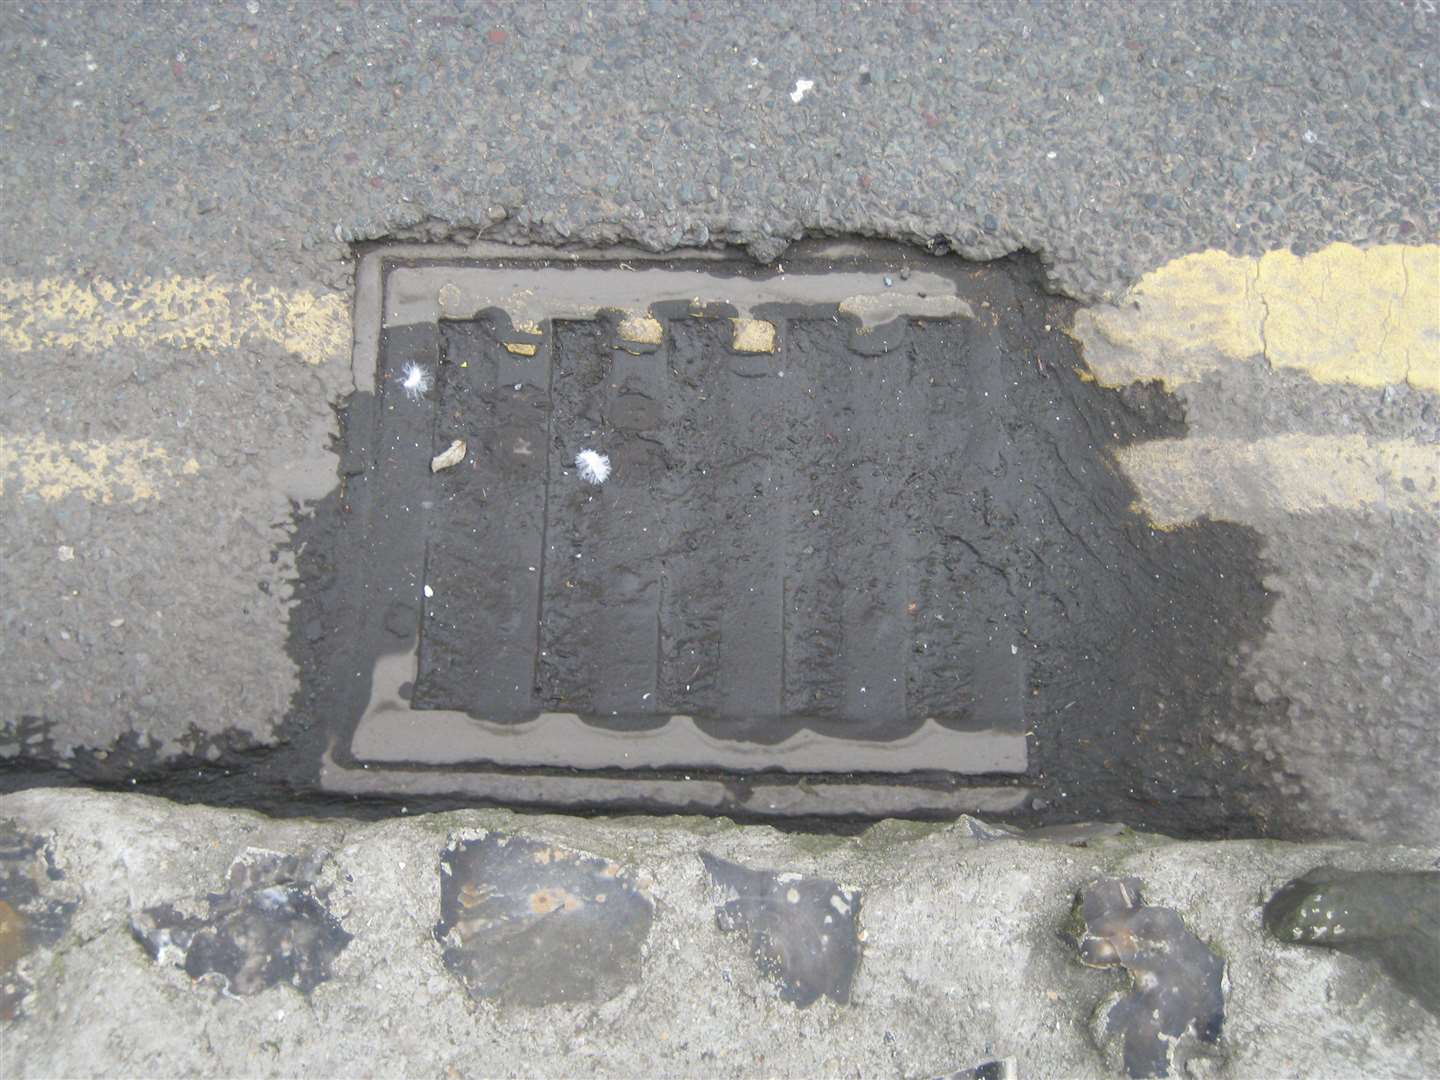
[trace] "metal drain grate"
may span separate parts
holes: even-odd
[[[1020,319],[1009,274],[911,256],[886,262],[857,249],[831,248],[777,269],[711,259],[437,260],[429,249],[377,251],[364,264],[355,378],[369,408],[353,411],[345,454],[356,623],[339,662],[368,685],[326,766],[325,783],[336,790],[453,791],[523,801],[618,802],[791,813],[995,810],[1017,805],[1027,794],[994,778],[1025,773],[1029,642],[1010,552],[1023,544],[1024,504],[1045,494],[1043,475],[1026,485],[1020,382],[1066,361],[1067,342]],[[592,484],[575,464],[586,450],[606,458],[608,477]]]

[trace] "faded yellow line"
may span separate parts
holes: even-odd
[[[766,320],[746,318],[733,318],[732,323],[732,348],[735,352],[757,354],[773,354],[777,348],[777,329],[774,323]]]
[[[631,311],[625,313],[618,326],[618,335],[621,340],[629,343],[658,346],[664,341],[664,329],[662,324],[647,312],[641,311]]]
[[[1158,378],[1170,387],[1201,380],[1206,373],[1236,360],[1263,356],[1272,367],[1300,370],[1320,382],[1375,387],[1403,383],[1440,393],[1440,245],[1359,247],[1337,243],[1305,257],[1279,250],[1254,259],[1212,251],[1182,257],[1144,276],[1117,305],[1103,305],[1077,312],[1073,330],[1092,371],[1103,384],[1114,386]]]
[[[1259,521],[1279,510],[1294,513],[1355,509],[1378,505],[1440,517],[1440,446],[1420,444],[1410,440],[1367,441],[1363,436],[1282,435],[1253,441],[1195,438],[1138,443],[1117,451],[1118,461],[1138,490],[1140,509],[1159,527],[1170,527],[1205,516],[1244,523]]]
[[[26,436],[0,436],[0,494],[35,493],[47,500],[56,500],[74,492],[90,500],[105,503],[154,499],[180,477],[198,474],[200,465],[193,457],[177,465],[165,448],[142,438],[94,442],[52,440],[44,435]]]
[[[351,334],[348,301],[343,295],[261,287],[249,279],[229,283],[216,278],[172,276],[120,284],[102,279],[84,282],[55,278],[31,280],[0,279],[0,349],[19,353],[44,348],[103,350],[123,344],[162,344],[191,349],[212,350],[237,347],[249,336],[272,342],[309,363],[348,359]]]

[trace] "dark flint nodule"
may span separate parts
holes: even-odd
[[[751,954],[759,971],[778,985],[782,999],[804,1008],[824,996],[839,1004],[848,1003],[861,952],[858,925],[861,897],[858,890],[845,889],[831,880],[792,873],[752,870],[704,852],[700,857],[721,901],[716,906],[716,922],[723,931],[748,933]]]
[[[1019,1080],[1014,1058],[986,1060],[971,1067],[964,1068],[934,1079],[936,1080]]]
[[[19,1014],[23,1000],[33,987],[22,971],[22,962],[36,947],[52,945],[60,939],[69,925],[77,902],[56,896],[58,882],[64,881],[64,875],[55,864],[53,852],[43,837],[22,834],[11,822],[0,822],[0,1021],[14,1020]]]
[[[1349,871],[1321,865],[1283,886],[1264,907],[1264,921],[1267,931],[1280,943],[1328,948],[1372,961],[1429,1011],[1440,1014],[1440,871]]]
[[[1170,908],[1145,906],[1138,877],[1099,879],[1084,887],[1078,896],[1072,933],[1083,963],[1096,967],[1123,967],[1132,978],[1132,988],[1109,1008],[1104,1021],[1106,1033],[1121,1037],[1125,1070],[1131,1078],[1170,1076],[1178,1050],[1192,1050],[1194,1043],[1217,1044],[1223,1021],[1224,962],[1186,928],[1179,914]]]
[[[490,834],[481,839],[458,841],[441,854],[441,917],[433,933],[444,948],[443,961],[475,999],[525,1006],[604,1001],[639,979],[643,948],[652,924],[654,904],[631,872],[613,861],[516,836]]]
[[[172,904],[154,905],[132,915],[131,932],[154,960],[180,965],[193,980],[216,975],[229,995],[250,995],[283,983],[307,994],[332,977],[332,962],[352,939],[324,904],[324,894],[313,884],[324,855],[303,858],[254,849],[232,862],[225,892],[208,894],[206,917],[181,914]]]

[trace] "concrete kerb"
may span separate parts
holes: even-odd
[[[66,934],[20,961],[31,990],[4,1032],[5,1056],[15,1075],[192,1074],[388,1071],[490,1074],[518,1067],[526,1073],[620,1075],[644,1071],[699,1075],[938,1075],[996,1056],[1016,1057],[1021,1076],[1114,1076],[1092,1035],[1097,1009],[1128,982],[1123,975],[1084,968],[1062,935],[1077,889],[1100,876],[1133,875],[1143,880],[1146,903],[1172,907],[1228,967],[1225,1026],[1207,1075],[1396,1075],[1440,1069],[1440,1023],[1352,957],[1276,945],[1262,933],[1260,905],[1279,884],[1321,862],[1359,869],[1429,867],[1440,852],[1393,846],[1259,842],[1178,843],[1160,837],[1100,830],[1082,846],[1010,836],[968,819],[940,825],[884,822],[858,837],[812,837],[704,818],[583,819],[468,810],[367,824],[270,820],[252,813],[179,806],[147,797],[36,789],[0,800],[0,817],[48,844],[62,878],[45,887],[78,900]],[[434,931],[441,907],[440,852],[456,840],[518,836],[552,849],[601,857],[632,873],[655,904],[636,979],[606,998],[527,1007],[471,998],[446,966]],[[310,887],[353,939],[335,958],[332,977],[307,995],[281,984],[244,997],[149,958],[132,935],[131,918],[144,906],[170,902],[193,914],[221,887],[233,859],[256,849],[284,854],[328,853]],[[827,878],[861,894],[862,958],[848,1006],[822,999],[806,1009],[787,1004],[737,936],[720,932],[700,851],[752,868]],[[92,1039],[68,1039],[73,1008],[99,991],[113,1005],[86,1014]]]

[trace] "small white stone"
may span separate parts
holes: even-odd
[[[467,446],[464,440],[455,439],[446,450],[432,458],[431,469],[432,473],[455,466],[464,460],[467,452]]]

